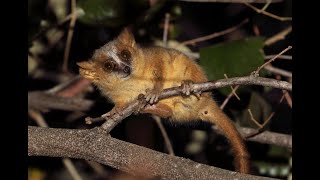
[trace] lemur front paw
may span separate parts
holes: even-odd
[[[158,102],[160,94],[160,91],[155,89],[146,89],[146,93],[145,98],[148,103],[152,105],[152,104],[156,104]]]
[[[200,98],[200,96],[201,92],[199,91],[195,91],[197,90],[193,89],[193,83],[194,85],[193,81],[189,80],[183,80],[181,85],[182,87],[182,88],[181,92],[186,96],[190,96],[191,94],[196,96],[199,100]]]
[[[134,113],[135,115],[139,114],[141,110],[145,107],[147,102],[144,94],[140,94],[139,93],[138,98],[139,103],[137,108]]]

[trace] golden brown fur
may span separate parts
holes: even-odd
[[[95,52],[91,61],[79,63],[80,69],[80,74],[89,79],[96,84],[104,95],[112,100],[115,104],[115,108],[120,108],[136,99],[139,94],[145,93],[148,88],[149,93],[156,95],[163,89],[178,86],[185,80],[190,80],[196,83],[206,82],[207,78],[199,65],[187,56],[176,50],[159,47],[141,48],[136,44],[132,34],[125,29],[114,41],[110,42]],[[234,152],[236,166],[238,171],[244,173],[249,173],[249,156],[245,146],[243,140],[233,124],[228,118],[220,109],[211,97],[211,93],[202,93],[199,99],[193,95],[186,97],[177,96],[161,100],[158,102],[145,108],[142,113],[151,113],[165,118],[169,118],[175,121],[188,121],[196,119],[200,119],[217,125],[223,131],[230,142]],[[110,60],[114,62],[118,61],[117,65],[118,69],[107,71],[103,68],[105,60]],[[122,58],[121,54],[124,49],[130,51],[131,55],[127,64],[121,63],[118,59]],[[130,72],[123,70],[126,67],[131,67]]]

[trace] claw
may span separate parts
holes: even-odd
[[[198,100],[200,100],[201,94],[201,92],[193,92],[193,96],[194,94]]]

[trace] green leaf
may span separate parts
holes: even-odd
[[[263,43],[263,37],[253,37],[231,42],[223,43],[207,47],[200,49],[200,64],[208,75],[209,80],[223,79],[225,74],[230,78],[232,77],[249,75],[253,71],[263,64],[264,60],[264,56],[262,51]],[[219,89],[222,93],[226,95],[231,92],[230,87],[229,87]]]
[[[97,25],[115,27],[122,25],[125,23],[125,0],[79,0],[77,3],[78,8],[81,8],[85,13],[83,16],[79,17],[79,21],[85,24],[92,25]]]

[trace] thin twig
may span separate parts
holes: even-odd
[[[276,34],[269,38],[265,40],[264,45],[267,46],[268,46],[275,43],[276,42],[278,42],[280,40],[286,39],[285,38],[292,30],[292,26],[290,26],[288,27]]]
[[[263,128],[267,125],[272,118],[274,116],[275,112],[272,112],[267,119],[267,121],[266,119],[262,125]]]
[[[198,52],[194,52],[180,51],[182,52],[186,55],[192,59],[199,59],[200,58],[200,54]]]
[[[233,89],[231,93],[229,93],[229,94],[220,107],[220,109],[224,109],[224,108],[228,102],[235,93],[235,92],[239,87],[239,85],[236,85],[234,89]]]
[[[62,159],[63,163],[67,169],[69,173],[70,173],[72,178],[75,180],[82,180],[82,178],[78,172],[77,171],[77,170],[71,160],[72,159],[66,158],[64,158]]]
[[[91,168],[98,174],[102,176],[107,175],[107,171],[105,171],[103,165],[102,165],[99,163],[92,161],[86,161]]]
[[[77,19],[76,6],[76,0],[71,0],[71,12],[72,16],[71,18],[69,27],[68,32],[66,44],[66,48],[65,49],[63,63],[62,67],[62,71],[66,73],[67,71],[68,73],[68,64],[69,54],[71,46],[71,45],[73,34],[74,29],[76,20]]]
[[[194,59],[199,59],[200,57],[199,53],[195,52],[192,52],[182,51],[183,53],[190,57]],[[281,55],[277,57],[277,59],[292,60],[292,56],[290,55]],[[267,60],[275,57],[276,56],[278,55],[267,55],[263,58]]]
[[[40,112],[37,111],[32,109],[29,109],[28,112],[29,116],[32,117],[37,124],[38,126],[43,127],[49,127],[47,123],[44,119]]]
[[[273,73],[278,74],[282,76],[292,78],[292,73],[288,71],[278,68],[275,67],[270,64],[267,65],[263,68]]]
[[[240,97],[236,94],[236,91],[233,86],[230,86],[231,90],[232,90],[231,93],[233,93],[236,98],[240,101]],[[228,78],[226,74],[225,73],[224,75],[227,80]]]
[[[233,27],[226,29],[222,31],[213,33],[209,35],[204,36],[189,40],[181,42],[180,45],[184,45],[193,44],[204,41],[218,37],[232,32],[236,30],[240,27],[245,24],[250,20],[246,19],[239,24]]]
[[[265,66],[273,61],[277,59],[277,57],[283,54],[287,51],[291,49],[292,47],[293,46],[288,46],[286,49],[282,50],[279,54],[268,61],[261,66],[259,67],[258,68],[255,72],[254,70],[254,74],[259,74],[259,72],[263,67],[264,69],[264,65]]]
[[[282,21],[292,21],[292,17],[281,17],[268,12],[257,8],[249,3],[243,0],[242,1],[242,3],[249,7],[258,13],[260,13],[275,19]]]
[[[85,99],[73,97],[69,97],[67,98],[54,95],[46,93],[42,91],[34,91],[32,92],[28,92],[28,108],[41,109],[54,109],[70,111],[85,111],[90,109],[94,103],[93,101]]]
[[[160,117],[156,116],[152,116],[153,118],[156,122],[159,128],[164,139],[165,144],[167,149],[169,153],[169,154],[174,156],[175,155],[174,152],[171,142],[165,129],[162,122],[161,121]]]
[[[277,57],[279,58],[277,59],[291,60],[292,60],[292,56],[288,55],[281,55]],[[278,55],[267,55],[266,54],[265,59],[270,59],[275,57],[276,56]]]
[[[165,17],[164,29],[163,34],[163,41],[164,47],[167,47],[168,43],[167,44],[168,35],[169,25],[170,19],[170,15],[171,14],[167,13],[166,12]]]
[[[86,117],[85,119],[85,123],[89,125],[95,123],[103,121],[105,121],[105,118],[101,117],[92,118],[90,117]]]
[[[83,77],[79,75],[76,76],[62,83],[58,84],[58,85],[53,87],[53,88],[47,90],[46,92],[50,94],[55,94],[60,91],[66,88],[72,84],[80,79],[83,79]]]
[[[284,96],[286,100],[288,105],[289,105],[290,108],[292,108],[292,99],[289,94],[288,91],[284,90],[282,90]]]
[[[253,122],[257,125],[259,129],[262,129],[263,127],[254,117],[251,111],[251,109],[248,109],[248,112],[250,116],[250,118],[252,121]]]
[[[64,18],[64,19],[59,22],[48,27],[44,28],[37,33],[37,34],[32,37],[32,41],[36,40],[37,39],[43,34],[49,30],[55,28],[56,28],[68,21],[72,18],[73,14],[71,13]],[[83,15],[84,15],[84,13],[82,9],[77,9],[76,13],[77,17],[79,17]]]
[[[82,180],[81,176],[80,175],[72,162],[69,158],[62,158],[63,163],[67,170],[70,174],[73,179],[76,180]],[[41,113],[35,110],[30,109],[28,112],[28,113],[35,121],[40,127],[44,127],[48,128],[49,127],[47,123],[41,114]]]
[[[271,4],[271,0],[267,0],[266,4],[262,7],[264,8],[261,8],[261,11],[265,11],[269,6]]]
[[[282,90],[283,94],[281,98],[279,103],[281,103],[285,97],[285,100],[286,98],[287,103],[291,109],[292,107],[292,99],[289,94],[288,91],[284,90]],[[276,79],[279,80],[282,78],[280,76],[276,76]]]
[[[282,96],[279,101],[279,103],[283,103],[282,102],[285,97],[283,93]]]
[[[260,36],[260,31],[257,25],[253,25],[253,31],[255,35],[256,36]]]
[[[264,122],[262,125],[254,118],[252,113],[251,110],[252,109],[248,109],[249,114],[251,119],[259,128],[259,129],[263,129],[266,125],[271,119],[274,115],[276,113],[272,112]]]
[[[253,133],[246,136],[243,138],[248,139],[254,137],[264,132],[265,131],[266,123],[267,125],[273,116],[274,116],[275,112],[272,112],[267,119],[261,126],[262,126],[260,129],[260,127],[255,131],[257,132],[253,132]]]
[[[65,97],[67,98],[77,96],[79,94],[80,94],[89,87],[91,83],[88,79],[82,78],[79,79],[64,89],[62,89],[55,94],[58,96]]]

